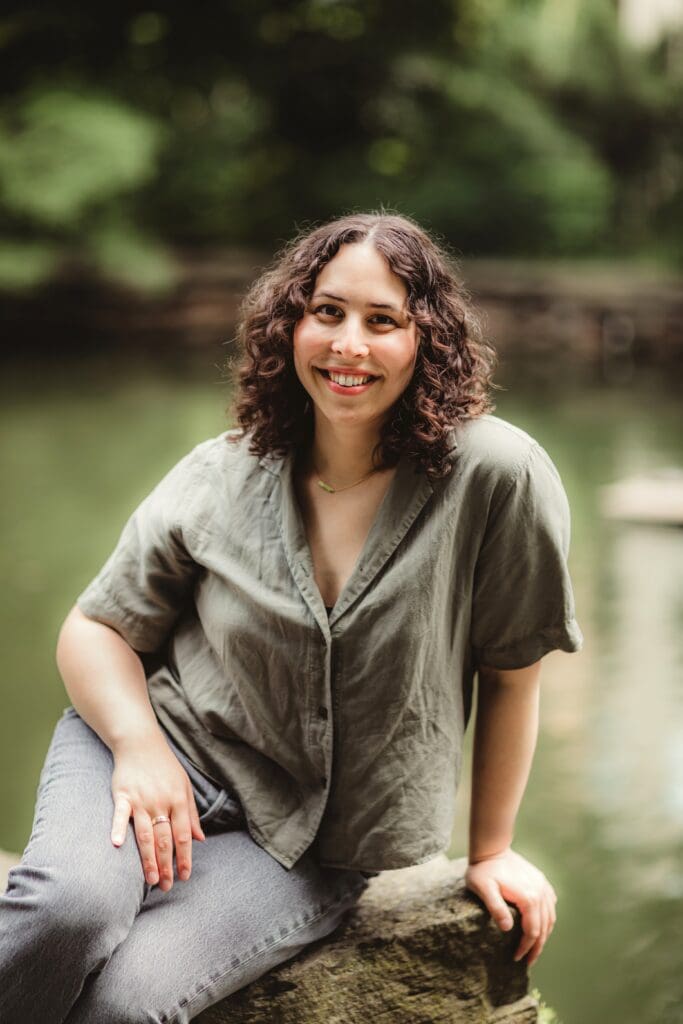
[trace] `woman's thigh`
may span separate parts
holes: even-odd
[[[55,884],[63,885],[76,896],[85,892],[91,895],[93,885],[100,900],[106,901],[109,893],[117,906],[125,892],[130,910],[134,916],[142,900],[145,886],[144,877],[131,822],[122,848],[114,847],[110,838],[113,813],[111,786],[113,759],[108,748],[73,709],[69,707],[57,723],[41,774],[31,835],[19,866],[10,873],[8,893],[23,873],[30,876],[37,871],[41,880],[47,874]]]
[[[0,1019],[24,1020],[20,1012],[27,1008],[36,1019],[66,1020],[68,1024],[123,1024],[127,1021],[190,1021],[203,1009],[246,984],[330,932],[368,884],[360,873],[321,868],[306,855],[288,872],[258,846],[245,831],[242,810],[234,800],[186,763],[207,840],[193,844],[193,871],[189,882],[175,882],[169,893],[146,885],[131,823],[123,847],[115,848],[110,839],[112,813],[111,778],[114,762],[110,751],[72,708],[67,710],[57,725],[41,775],[32,834],[20,864],[10,872],[7,894],[0,896],[0,976],[4,962],[10,973],[0,997]]]
[[[62,1021],[80,992],[86,975],[106,962],[115,948],[124,940],[140,908],[145,892],[144,876],[131,828],[125,845],[117,850],[110,839],[113,806],[111,795],[112,756],[106,746],[72,709],[57,723],[40,778],[31,837],[19,864],[10,871],[6,893],[0,896],[0,1020],[9,1022],[35,1020]]]
[[[67,1024],[124,1024],[128,1022],[188,1022],[208,1007],[301,951],[306,945],[331,933],[368,884],[359,872],[321,868],[306,854],[290,871],[285,869],[259,847],[244,830],[207,835],[207,840],[194,846],[192,877],[185,883],[175,884],[167,894],[156,888],[149,893],[127,937],[100,973],[88,979],[83,993],[67,1020]]]

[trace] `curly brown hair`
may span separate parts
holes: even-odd
[[[245,352],[237,370],[238,388],[235,399],[235,418],[250,438],[249,449],[255,455],[284,455],[310,442],[314,426],[310,398],[296,375],[293,356],[293,328],[304,313],[321,269],[334,257],[342,245],[370,241],[407,288],[407,308],[418,329],[419,345],[413,377],[384,423],[374,457],[378,467],[395,465],[403,454],[414,458],[418,469],[434,479],[446,476],[452,465],[451,427],[493,409],[490,393],[495,353],[482,339],[478,321],[448,253],[409,217],[383,211],[344,216],[298,235],[277,254],[271,266],[254,282],[241,305],[237,336]]]

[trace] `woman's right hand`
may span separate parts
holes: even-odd
[[[111,839],[115,847],[124,844],[129,819],[133,817],[135,834],[146,881],[151,885],[159,884],[159,888],[165,892],[171,889],[173,882],[173,861],[174,847],[178,879],[189,880],[192,867],[192,839],[205,840],[189,777],[160,732],[157,738],[122,743],[114,752],[115,765],[112,777],[112,793],[114,805]],[[171,820],[152,825],[152,819],[163,814]]]

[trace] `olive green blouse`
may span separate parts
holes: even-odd
[[[453,469],[445,479],[432,482],[406,457],[400,461],[350,578],[328,616],[315,581],[311,556],[293,486],[293,456],[260,458],[249,453],[247,437],[234,430],[199,444],[170,471],[131,516],[111,557],[77,601],[84,614],[115,628],[142,657],[155,654],[148,676],[149,695],[159,721],[192,762],[241,800],[252,838],[287,868],[310,847],[323,864],[370,871],[402,867],[427,860],[448,847],[475,671],[479,664],[512,670],[535,662],[552,649],[576,651],[582,645],[567,568],[569,509],[560,478],[547,453],[526,433],[489,414],[456,428]]]

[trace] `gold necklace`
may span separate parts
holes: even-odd
[[[319,487],[328,493],[338,493],[356,486],[361,483],[372,475],[377,472],[377,468],[373,467],[370,471],[354,483],[340,487],[334,487],[321,479],[316,467],[313,463],[313,467],[315,474],[318,478],[316,481]]]

